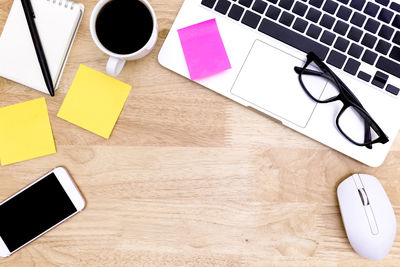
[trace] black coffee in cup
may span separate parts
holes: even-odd
[[[102,45],[111,52],[122,55],[135,53],[145,46],[151,36],[153,29],[153,19],[151,14],[147,7],[140,0],[112,0],[103,6],[98,14],[95,25],[97,37]]]

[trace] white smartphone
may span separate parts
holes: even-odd
[[[85,201],[66,169],[58,167],[4,201],[0,203],[0,257],[7,257],[72,216],[83,209],[85,205]]]

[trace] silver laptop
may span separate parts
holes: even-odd
[[[398,132],[400,124],[400,105],[399,101],[400,77],[400,4],[389,0],[366,1],[362,0],[185,0],[159,54],[159,61],[161,65],[185,77],[189,76],[177,30],[209,19],[215,18],[231,64],[232,68],[213,76],[196,82],[243,105],[257,110],[280,121],[285,125],[357,160],[373,167],[379,166],[385,159]],[[343,81],[359,100],[364,108],[389,138],[389,142],[373,144],[371,149],[353,144],[339,131],[336,120],[343,105],[340,101],[323,104],[315,102],[305,92],[299,82],[299,76],[294,70],[294,66],[303,67],[307,54],[311,51],[318,55],[335,74]],[[313,86],[319,90],[318,94],[323,100],[338,90],[325,79],[315,78],[312,82]],[[352,120],[344,120],[340,126],[364,133],[363,126],[355,124]]]

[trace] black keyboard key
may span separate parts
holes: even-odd
[[[366,33],[363,38],[361,42],[361,44],[370,48],[373,48],[377,40],[377,37],[374,36],[368,33]]]
[[[294,0],[280,0],[279,5],[281,7],[287,10],[290,10],[294,2]]]
[[[398,94],[400,90],[400,89],[390,84],[388,84],[386,88],[386,92],[387,91],[395,95],[399,95]]]
[[[367,82],[369,82],[371,80],[372,76],[362,71],[360,71],[357,77]]]
[[[350,26],[346,23],[339,20],[338,20],[333,30],[337,33],[344,36],[346,33],[349,27]]]
[[[292,23],[294,19],[295,18],[293,14],[287,13],[289,12],[284,11],[282,14],[282,15],[279,20],[279,22],[280,22],[285,25],[288,26],[290,26]]]
[[[350,74],[355,75],[357,72],[361,64],[361,63],[351,58],[349,58],[344,68],[344,71]]]
[[[252,8],[255,11],[261,14],[263,14],[265,11],[268,4],[265,2],[261,0],[256,0]]]
[[[309,36],[315,39],[318,39],[320,34],[322,30],[323,29],[315,25],[311,24],[306,33]]]
[[[400,29],[400,15],[396,15],[392,23],[392,25],[399,29]]]
[[[261,18],[259,15],[248,10],[247,10],[244,16],[243,15],[242,23],[254,29],[256,28]]]
[[[382,5],[387,6],[389,4],[389,0],[375,0],[376,2]]]
[[[352,43],[349,49],[348,54],[358,59],[361,55],[363,51],[363,48],[360,46],[356,44]]]
[[[327,60],[327,64],[328,63],[338,68],[339,69],[341,69],[345,62],[347,58],[345,55],[334,50],[332,50]]]
[[[327,12],[327,13],[334,14],[336,11],[338,7],[338,4],[335,2],[331,0],[326,0],[326,1],[323,7],[323,10]]]
[[[320,8],[322,6],[323,0],[310,0],[309,3],[310,4],[313,6],[318,7],[316,8]]]
[[[393,34],[394,30],[394,29],[386,25],[382,25],[382,26],[378,34],[381,37],[385,39],[390,40]]]
[[[279,1],[276,0],[266,0],[274,4],[275,4]]]
[[[395,60],[400,62],[400,48],[396,46],[395,45],[390,53],[389,57]]]
[[[259,27],[259,31],[266,34],[295,48],[296,48],[305,53],[313,52],[323,60],[325,59],[329,49],[325,46],[303,35],[291,30],[272,21],[268,19],[263,19]],[[308,23],[304,19],[303,22]],[[297,17],[296,21],[300,19]]]
[[[307,9],[307,5],[304,4],[300,2],[296,2],[294,7],[292,11],[296,14],[300,16],[304,16],[305,13]]]
[[[307,19],[311,21],[316,23],[319,19],[322,13],[314,8],[311,7],[309,10],[307,15],[306,16]]]
[[[322,35],[320,41],[330,46],[333,42],[336,36],[336,35],[326,30],[325,30]]]
[[[266,16],[272,19],[276,20],[278,17],[281,11],[280,9],[274,6],[269,6],[266,13]]]
[[[201,4],[209,8],[213,8],[214,4],[215,6],[216,0],[202,0]]]
[[[375,17],[379,9],[379,6],[371,2],[368,2],[366,7],[364,11],[364,13],[365,13],[373,17]]]
[[[400,32],[398,31],[397,31],[393,39],[393,42],[396,44],[400,45]]]
[[[229,1],[225,0],[219,0],[215,8],[216,11],[220,13],[225,15],[227,12],[231,4]]]
[[[363,25],[366,18],[366,16],[360,13],[356,12],[355,12],[352,17],[350,21],[353,24],[360,27]]]
[[[244,8],[235,4],[234,3],[231,9],[228,14],[228,18],[229,17],[237,21],[239,21],[244,11]]]
[[[377,21],[370,18],[367,21],[367,22],[364,28],[368,31],[372,33],[376,33],[380,25],[381,24]]]
[[[391,9],[400,13],[400,4],[393,2],[392,2],[390,6]]]
[[[308,25],[308,22],[302,19],[298,18],[297,18],[293,26],[294,29],[302,33],[303,33]]]
[[[340,6],[339,11],[338,9],[337,17],[338,17],[346,21],[348,20],[352,12],[352,10],[344,6]]]
[[[253,1],[254,0],[239,0],[239,4],[240,4],[246,7],[250,7]]]
[[[350,4],[350,6],[360,11],[361,11],[366,1],[367,0],[352,0]]]
[[[384,88],[385,85],[389,77],[388,75],[379,71],[378,70],[374,77],[372,81],[372,84],[380,88]]]
[[[384,55],[388,55],[387,54],[391,46],[391,44],[383,40],[379,40],[379,41],[375,49],[378,52]]]
[[[335,43],[334,47],[340,51],[344,52],[347,50],[347,46],[348,47],[350,42],[346,39],[343,38],[339,36]]]
[[[322,18],[319,24],[324,27],[328,29],[331,29],[335,21],[335,17],[334,19],[332,16],[325,14],[322,17]]]
[[[355,27],[351,27],[351,28],[347,36],[347,37],[356,42],[358,42],[360,40],[363,33],[361,30]]]
[[[376,67],[393,75],[399,78],[400,78],[400,64],[396,62],[386,58],[382,56],[380,56],[376,64]]]
[[[371,65],[373,65],[374,64],[376,59],[378,55],[376,53],[369,50],[366,50],[362,58],[362,61]]]
[[[338,0],[338,2],[340,2],[346,5],[348,4],[349,0]]]
[[[378,16],[378,19],[384,22],[389,23],[391,20],[394,14],[395,13],[387,9],[383,8],[382,9]]]
[[[334,40],[335,40],[336,36],[335,34],[330,32],[331,31],[324,30],[324,32],[322,33],[320,41],[324,43],[325,44],[330,45],[328,46],[332,45]]]

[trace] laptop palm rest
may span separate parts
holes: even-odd
[[[276,118],[285,120],[304,128],[309,120],[316,106],[316,102],[311,99],[304,91],[299,82],[298,74],[294,70],[295,65],[301,67],[304,65],[304,60],[299,59],[278,49],[256,39],[245,62],[231,90],[232,94],[246,101],[254,108],[263,110],[268,114]],[[313,81],[315,87],[320,88],[321,94],[326,85],[325,81],[316,77]],[[279,54],[279,61],[275,62],[270,61],[272,55],[276,55]]]

